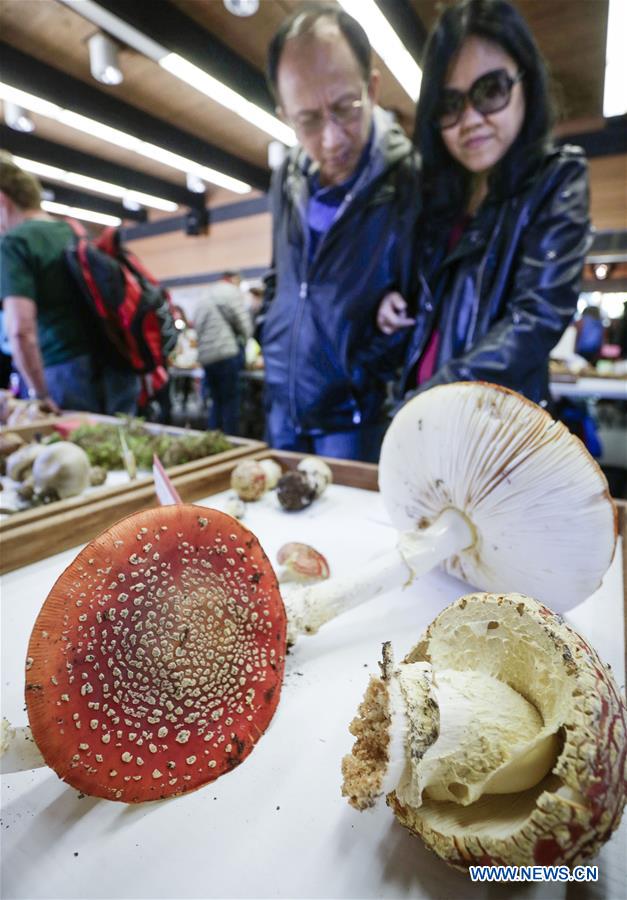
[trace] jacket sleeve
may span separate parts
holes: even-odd
[[[591,243],[587,168],[584,158],[572,158],[565,163],[523,231],[513,271],[511,290],[504,314],[479,341],[462,355],[450,360],[427,382],[420,387],[421,391],[436,385],[462,380],[482,380],[497,383],[518,390],[527,374],[548,359],[550,352],[570,322],[576,310],[580,281],[585,255]]]

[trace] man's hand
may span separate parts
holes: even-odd
[[[386,335],[392,335],[402,328],[415,324],[415,319],[407,316],[407,305],[402,295],[397,292],[389,292],[382,300],[378,310],[376,319],[378,328]]]

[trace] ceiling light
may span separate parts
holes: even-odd
[[[248,122],[290,146],[297,142],[293,130],[269,113],[247,100],[239,94],[201,69],[175,53],[169,53],[158,61],[160,66],[196,90],[240,116]]]
[[[606,280],[609,276],[611,272],[612,266],[606,263],[600,263],[593,266],[593,271],[594,275],[597,280]]]
[[[22,169],[40,177],[57,181],[97,193],[121,199],[126,198],[140,205],[166,211],[173,212],[178,209],[178,205],[171,201],[100,180],[28,159],[14,156],[15,163]]]
[[[119,85],[123,80],[123,75],[119,65],[118,56],[118,46],[106,35],[101,32],[96,32],[88,41],[90,66],[91,75],[98,81],[107,85]]]
[[[340,5],[361,24],[367,35],[373,48],[377,52],[392,74],[414,102],[418,99],[422,75],[421,69],[406,48],[377,5],[373,0],[339,0]]]
[[[4,120],[7,125],[14,130],[28,133],[34,131],[35,126],[33,121],[23,107],[11,101],[4,101]]]
[[[60,0],[92,23],[104,29],[126,45],[141,53],[184,82],[227,108],[250,124],[291,146],[297,142],[293,131],[273,115],[250,101],[200,68],[154,41],[118,17],[91,0]]]
[[[113,144],[117,147],[122,147],[149,159],[154,162],[158,162],[184,173],[190,172],[205,180],[238,194],[250,193],[251,187],[247,183],[169,151],[97,121],[63,108],[30,94],[0,82],[0,100],[17,99],[26,109],[54,119],[61,123]]]
[[[121,219],[111,215],[69,206],[60,203],[49,201],[43,201],[41,205],[45,211],[56,215],[79,219],[98,224],[110,226],[117,226],[121,225]]]
[[[259,10],[259,0],[223,0],[225,8],[234,15],[241,17],[246,17],[254,15]]]
[[[603,115],[607,118],[627,114],[627,91],[624,87],[627,83],[627,66],[625,52],[625,36],[627,32],[627,5],[624,0],[609,0],[606,44],[605,74],[603,109]]]
[[[196,175],[191,173],[187,173],[186,178],[186,186],[188,191],[199,194],[204,194],[206,190],[206,185],[203,180]]]

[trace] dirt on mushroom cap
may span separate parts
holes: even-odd
[[[30,724],[45,761],[68,783],[87,794],[128,802],[158,799],[194,790],[241,763],[267,728],[279,701],[284,665],[286,617],[273,569],[254,535],[230,516],[200,506],[178,505],[146,510],[123,519],[88,545],[55,583],[35,623],[29,644],[25,692]]]

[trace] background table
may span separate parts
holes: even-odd
[[[365,813],[355,812],[341,796],[341,760],[353,744],[347,726],[355,714],[370,674],[377,674],[382,640],[391,639],[398,659],[417,641],[425,625],[447,604],[469,590],[467,585],[436,571],[407,588],[376,599],[324,626],[317,636],[301,639],[288,657],[281,700],[269,730],[241,767],[190,795],[135,807],[81,796],[46,768],[2,778],[2,896],[32,898],[422,898],[618,898],[624,896],[627,864],[626,823],[596,859],[600,875],[598,884],[473,885],[466,876],[447,867],[398,824],[384,803]],[[245,523],[258,534],[271,560],[285,540],[305,540],[326,554],[335,573],[349,572],[396,542],[378,493],[335,485],[304,513],[284,514],[271,494],[258,504],[249,504]],[[44,596],[76,552],[68,551],[10,573],[2,578],[2,712],[15,724],[25,724],[23,667],[29,633]],[[624,684],[622,555],[619,551],[601,590],[567,616],[612,666],[619,684]],[[209,498],[205,504],[223,508],[224,493]]]
[[[582,377],[572,381],[567,381],[551,378],[550,383],[550,390],[554,399],[559,399],[563,397],[578,398],[588,398],[622,400],[627,400],[627,379],[623,378],[599,377]]]

